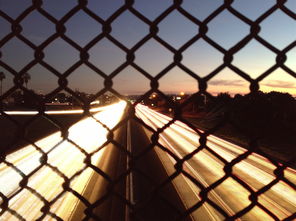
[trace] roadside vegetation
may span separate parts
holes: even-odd
[[[264,93],[259,91],[258,93],[254,94],[232,96],[227,93],[221,93],[214,97],[210,98],[202,95],[196,96],[186,105],[182,109],[182,117],[190,121],[198,128],[204,130],[209,130],[213,134],[224,139],[250,149],[250,143],[257,143],[259,148],[254,151],[259,152],[263,151],[265,155],[282,162],[292,161],[296,159],[296,101],[294,97],[287,93],[274,92]],[[173,112],[171,106],[159,96],[153,96],[157,98],[148,101],[153,104],[151,107],[158,111],[168,115],[173,116]],[[184,103],[191,96],[183,96],[181,100],[174,101],[180,104]],[[171,100],[175,96],[170,96]],[[294,166],[296,162],[291,162]]]
[[[205,129],[209,129],[213,128],[221,123],[221,126],[212,132],[217,135],[248,148],[251,141],[256,141],[262,151],[276,159],[283,161],[288,161],[296,158],[296,101],[290,94],[277,92],[263,93],[261,92],[256,94],[242,95],[236,95],[233,97],[226,93],[219,94],[215,99],[210,100],[202,105],[200,109],[193,113],[190,117],[196,124]]]

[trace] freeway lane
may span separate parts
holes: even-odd
[[[132,165],[131,182],[130,182],[132,194],[130,200],[133,202],[134,206],[131,210],[130,219],[132,221],[169,221],[180,220],[179,217],[185,212],[185,208],[172,183],[168,182],[160,188],[161,184],[168,180],[167,174],[157,154],[151,149],[149,140],[144,131],[139,123],[131,120],[130,124],[131,138]],[[185,217],[182,221],[187,221],[191,220],[190,217]],[[155,189],[159,187],[157,192]],[[150,147],[149,151],[146,150]]]
[[[60,133],[55,133],[41,140],[36,143],[40,150],[39,152],[31,145],[6,156],[6,163],[0,163],[0,192],[7,197],[10,198],[7,210],[0,210],[0,214],[1,220],[20,220],[20,216],[27,220],[35,220],[38,218],[50,219],[51,217],[42,213],[41,209],[44,205],[44,200],[51,203],[49,212],[56,214],[64,220],[76,219],[77,215],[77,209],[81,208],[80,200],[71,192],[63,193],[63,185],[68,178],[74,177],[69,184],[71,188],[91,201],[94,201],[98,196],[106,191],[106,180],[97,174],[84,163],[85,157],[85,153],[92,153],[107,140],[108,130],[92,118],[87,118],[72,126],[69,130],[69,139],[79,145],[83,149],[79,150],[72,142],[62,140]],[[104,111],[94,114],[95,118],[110,128],[113,128],[120,120],[124,112],[125,106],[125,102],[121,102],[107,107]],[[109,162],[115,162],[113,157],[116,148],[105,148],[93,154],[91,158],[91,163],[98,166],[103,170],[108,171],[108,167],[115,167]],[[10,164],[15,165],[23,174],[30,177],[27,182],[21,182],[23,177],[12,168]],[[41,166],[42,152],[47,153],[47,158],[42,159],[49,164]],[[80,169],[84,169],[82,173],[79,173]],[[94,188],[87,188],[90,184]],[[64,177],[58,173],[64,173]],[[36,195],[40,194],[40,200]],[[4,201],[0,198],[0,204]],[[32,192],[35,192],[35,196]]]
[[[213,136],[210,136],[206,145],[224,159],[219,159],[207,150],[202,150],[186,161],[182,167],[205,187],[210,185],[224,176],[224,162],[229,162],[240,154],[244,153],[247,150]],[[246,189],[233,178],[228,178],[208,194],[209,198],[225,211],[224,215],[219,212],[210,205],[206,203],[192,214],[193,219],[197,220],[220,220],[227,216],[232,216],[252,203],[248,198],[250,194]],[[246,214],[241,217],[242,220],[274,220],[276,216],[280,221],[288,217],[295,216],[296,206],[296,191],[284,182],[280,181],[269,190],[263,194],[259,196],[258,200],[261,205],[270,210],[273,214],[268,214],[258,206],[256,206]],[[247,158],[234,166],[232,173],[251,187],[255,191],[266,185],[276,178],[272,171],[276,168],[266,159],[256,154],[252,154]],[[170,150],[178,157],[182,158],[196,149],[199,145],[199,136],[191,129],[181,122],[176,122],[164,131],[160,136],[159,142]],[[178,180],[174,180],[174,184],[182,199],[187,208],[189,208],[202,199],[199,196],[200,189],[187,178],[180,176]],[[136,109],[137,116],[154,129],[162,127],[171,119],[142,105],[137,105]],[[155,148],[169,174],[175,171],[173,166],[176,162],[171,156],[169,162],[167,159],[167,154],[159,148]],[[285,170],[285,177],[293,183],[296,183],[296,173],[294,169],[289,168]],[[191,193],[182,190],[188,187],[191,189]],[[150,132],[146,130],[147,135],[150,136]]]
[[[84,110],[74,109],[69,109],[67,110],[57,110],[45,111],[45,115],[41,115],[36,111],[5,111],[6,116],[0,115],[0,141],[0,150],[5,152],[7,154],[12,152],[29,144],[29,141],[35,142],[43,138],[48,136],[53,133],[58,131],[62,128],[65,129],[84,118],[82,114]],[[102,111],[107,107],[101,106],[103,107],[92,107],[89,112],[93,114]],[[20,127],[26,125],[26,131],[23,135]]]
[[[114,185],[88,167],[86,168],[84,152],[91,153],[99,146],[106,141],[107,130],[91,118],[87,118],[70,127],[69,138],[82,147],[81,151],[69,141],[63,141],[59,133],[55,133],[37,142],[40,152],[34,146],[28,146],[7,156],[6,163],[0,163],[0,192],[10,198],[8,208],[0,209],[0,220],[20,220],[18,214],[28,220],[34,220],[38,218],[50,221],[51,216],[41,211],[46,201],[50,202],[49,212],[56,214],[64,220],[82,220],[86,205],[76,197],[74,192],[63,193],[63,185],[67,178],[77,175],[70,183],[70,187],[90,202],[94,202],[103,196],[108,196],[98,206],[94,206],[92,210],[94,221],[99,217],[103,220],[123,220],[125,216],[132,221],[137,220],[221,220],[228,216],[232,216],[250,204],[249,197],[250,193],[241,185],[232,178],[228,178],[208,194],[208,198],[220,207],[220,211],[207,202],[197,209],[191,207],[204,199],[199,194],[201,187],[197,186],[182,174],[177,175],[173,180],[167,180],[176,170],[174,166],[176,160],[158,147],[151,147],[150,151],[145,152],[150,143],[151,131],[144,129],[136,122],[131,119],[126,128],[122,126],[114,135],[116,141],[125,146],[125,142],[132,155],[131,161],[132,171],[127,177],[124,173],[127,166],[126,153],[110,144],[92,156],[91,162],[110,176],[113,180],[124,174]],[[183,169],[196,179],[202,186],[207,187],[224,176],[224,162],[229,162],[247,150],[213,136],[208,136],[207,146],[224,159],[219,159],[207,150],[203,150],[184,162]],[[253,154],[233,167],[233,174],[241,179],[255,191],[270,183],[275,177],[273,173],[275,166],[269,163],[267,159],[257,154]],[[281,181],[258,198],[259,203],[270,210],[280,221],[295,214],[296,206],[296,191]],[[198,145],[198,134],[181,122],[176,122],[164,131],[160,136],[159,142],[180,159],[195,150]],[[115,126],[124,113],[125,102],[121,102],[107,107],[99,113],[93,115],[111,129]],[[136,111],[137,116],[155,130],[168,122],[170,118],[151,110],[144,106],[138,105]],[[257,205],[240,219],[245,220],[274,220],[272,214],[268,214]],[[286,178],[296,184],[296,171],[289,168],[284,173]],[[27,182],[20,183],[23,177],[14,170],[20,169],[24,176],[30,176]],[[166,180],[169,181],[157,193],[154,189]],[[133,203],[125,208],[125,197]],[[42,158],[42,152],[47,153],[48,158]],[[185,209],[192,210],[190,214],[184,214]],[[41,165],[40,160],[47,163],[51,165]],[[66,177],[58,174],[60,170]],[[84,169],[82,173],[77,173],[80,169]],[[5,200],[0,197],[0,204]],[[14,169],[8,164],[16,165]]]

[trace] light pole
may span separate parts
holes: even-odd
[[[0,83],[1,81],[0,86],[0,94],[2,97],[2,91],[3,93],[2,89],[2,85],[3,87],[2,83],[3,81],[6,77],[4,73],[5,72],[0,72]]]
[[[27,89],[27,85],[29,81],[31,78],[31,77],[28,73],[24,73],[23,76],[22,76],[25,83]]]

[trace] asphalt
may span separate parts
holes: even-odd
[[[125,177],[122,176],[126,169],[126,154],[118,147],[116,147],[111,143],[103,148],[107,148],[108,152],[104,157],[109,160],[102,161],[101,165],[96,165],[99,169],[105,173],[111,180],[110,182],[99,174],[95,172],[85,189],[87,191],[82,195],[92,203],[91,210],[86,207],[84,203],[80,201],[73,216],[71,220],[89,220],[116,221],[120,221],[125,219],[125,212],[126,204],[123,198],[125,198],[126,186]],[[124,147],[126,142],[126,126],[123,126],[114,132],[114,140],[119,143]]]
[[[185,213],[185,208],[171,181],[167,182],[169,178],[167,173],[154,149],[155,148],[150,146],[151,142],[145,133],[141,125],[134,121],[131,121],[131,132],[132,136],[131,142],[133,157],[135,160],[133,164],[133,174],[132,172],[133,182],[134,208],[131,213],[131,221],[141,220],[146,221],[165,221],[180,220],[181,215]],[[191,220],[188,216],[182,220]]]
[[[94,207],[91,212],[85,211],[86,207],[82,202],[77,206],[76,213],[72,216],[74,220],[82,220],[123,221],[168,221],[179,220],[185,212],[185,208],[171,181],[161,187],[161,184],[168,180],[168,175],[154,149],[146,152],[151,143],[141,125],[134,121],[130,121],[130,130],[127,124],[114,133],[114,137],[117,142],[122,144],[123,147],[131,146],[132,159],[131,166],[131,173],[125,174],[127,167],[127,154],[119,148],[115,147],[111,144],[105,147],[111,151],[104,157],[109,159],[107,165],[97,165],[113,180],[117,180],[114,183],[106,181],[98,174],[94,174],[86,189],[90,192],[83,195],[93,203]],[[181,220],[187,221],[191,220],[189,216]],[[127,141],[130,135],[130,145]],[[129,205],[126,200],[130,201]]]

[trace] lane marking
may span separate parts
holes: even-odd
[[[136,204],[135,203],[134,198],[134,192],[133,187],[134,189],[133,175],[132,171],[131,171],[126,178],[126,199],[131,202],[132,205]],[[131,136],[131,132],[130,119],[127,123],[127,131],[126,136],[127,134],[126,140],[127,150],[131,155],[132,153]],[[130,210],[128,206],[126,204],[126,207],[125,220],[128,221],[130,220]],[[128,156],[127,155],[126,163],[127,163],[126,168],[128,171],[129,167],[129,164],[130,160]]]

